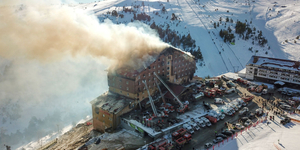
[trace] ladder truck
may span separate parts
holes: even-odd
[[[162,106],[166,109],[167,109],[171,112],[175,111],[174,110],[174,108],[171,104],[167,104],[162,93],[162,92],[156,79],[154,79],[154,80],[161,95],[163,101],[163,105]]]
[[[183,113],[187,110],[189,109],[188,106],[188,104],[183,104],[178,98],[167,85],[168,84],[165,84],[163,80],[155,73],[157,72],[154,72],[154,74],[157,78],[168,90],[174,97],[176,99],[180,106],[181,107],[177,108],[177,112]]]
[[[149,96],[149,100],[153,111],[155,117],[159,116],[158,115],[157,111],[152,98],[148,89],[148,87],[146,81],[142,80],[144,81],[141,82],[145,84],[145,89],[146,87]]]

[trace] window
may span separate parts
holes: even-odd
[[[126,84],[128,84],[128,81],[126,81]]]
[[[158,70],[158,73],[160,73],[160,70]]]
[[[105,114],[103,114],[103,117],[105,117]]]
[[[122,86],[119,87],[122,88]]]
[[[149,73],[149,76],[151,76],[151,73]]]
[[[105,121],[103,120],[104,125],[105,123]]]
[[[167,70],[169,70],[169,67],[167,67]]]
[[[122,91],[119,92],[122,93]]]
[[[112,119],[113,118],[109,117],[109,120],[112,121]]]
[[[144,79],[145,78],[145,74],[143,74]]]
[[[153,66],[153,69],[155,69],[155,66]]]
[[[126,87],[127,90],[130,90],[128,89],[130,88]]]
[[[129,93],[127,93],[127,96],[129,96]]]
[[[160,68],[160,65],[158,65],[158,68]]]
[[[168,64],[170,64],[169,60],[167,63]]]
[[[120,82],[123,82],[121,81],[123,80],[119,79]]]
[[[160,61],[160,59],[157,60]]]

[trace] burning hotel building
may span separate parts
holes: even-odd
[[[175,89],[174,93],[176,93],[177,86],[187,83],[192,79],[196,69],[196,63],[195,58],[191,54],[172,47],[167,47],[156,56],[144,64],[139,66],[143,66],[137,69],[133,69],[129,67],[124,67],[124,66],[109,70],[107,75],[108,81],[109,91],[91,101],[92,107],[93,121],[94,129],[102,131],[109,129],[112,130],[116,129],[121,123],[120,116],[133,110],[136,108],[143,109],[145,108],[145,103],[149,100],[148,93],[152,96],[158,92],[157,84],[161,83],[157,80],[157,76],[169,84],[171,84],[171,89]]]

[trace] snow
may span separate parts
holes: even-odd
[[[224,139],[224,144],[220,143],[220,147],[219,148],[217,143],[217,145],[215,145],[215,150],[250,150],[248,149],[259,150],[261,149],[266,150],[273,150],[277,148],[281,149],[285,149],[294,150],[299,149],[299,143],[298,145],[299,139],[298,141],[299,136],[298,134],[300,130],[300,124],[296,122],[291,121],[293,122],[287,124],[284,126],[280,124],[280,118],[279,118],[275,116],[275,121],[273,121],[267,120],[271,123],[268,126],[266,122],[262,123],[260,123],[255,127],[251,127],[250,130],[247,130],[242,133],[243,134],[239,133],[238,136],[233,138],[233,141],[230,136],[228,143],[226,139],[225,141]]]
[[[192,0],[169,0],[170,2],[154,0],[145,1],[145,7],[138,8],[138,13],[145,12],[153,18],[149,25],[154,21],[158,25],[170,24],[170,29],[174,30],[183,35],[190,33],[192,38],[196,40],[196,45],[200,47],[204,60],[197,63],[197,69],[195,75],[200,77],[213,76],[217,76],[225,73],[226,76],[236,79],[238,75],[234,73],[242,70],[252,55],[256,55],[286,59],[299,60],[300,56],[298,51],[300,42],[296,37],[300,34],[300,21],[299,2],[295,0],[277,1],[276,6],[273,0],[257,0],[253,1],[235,0],[200,0],[200,2]],[[1,99],[1,106],[7,106],[11,108],[9,113],[0,111],[1,129],[5,134],[5,138],[18,131],[22,132],[30,127],[29,122],[34,117],[41,120],[46,124],[46,120],[47,116],[60,119],[50,121],[54,123],[53,127],[46,127],[50,130],[56,130],[55,124],[59,124],[62,127],[66,127],[77,122],[83,117],[91,114],[91,109],[89,101],[98,96],[107,89],[106,76],[105,69],[107,65],[101,65],[96,61],[89,58],[79,60],[67,59],[55,64],[43,66],[44,65],[29,64],[16,66],[7,61],[0,60],[0,72],[1,82],[8,78],[8,81],[19,83],[21,87],[29,87],[25,91],[21,89],[14,89],[15,93],[10,93],[12,101]],[[243,22],[247,19],[248,23],[251,19],[250,27],[256,27],[257,30],[262,30],[263,35],[269,41],[266,46],[262,47],[256,44],[252,45],[251,40],[245,41],[240,38],[236,35],[235,45],[224,43],[218,34],[221,29],[226,29],[229,25],[233,30],[235,23],[227,23],[226,28],[223,20],[227,17],[232,18],[235,22],[237,19]],[[88,1],[89,3],[69,5],[75,9],[82,9],[95,14],[102,23],[107,18],[111,20],[115,23],[123,23],[128,24],[133,17],[133,14],[123,13],[125,18],[117,18],[110,16],[105,16],[106,12],[114,10],[121,11],[123,6],[130,8],[132,4],[141,4],[141,1],[127,0],[106,0],[98,2]],[[26,114],[17,119],[7,119],[4,123],[3,118],[9,116],[6,114],[13,114],[14,110],[18,108],[16,104],[22,105],[22,114]],[[180,17],[181,22],[166,20],[173,12]],[[162,8],[161,4],[165,6],[168,12],[159,16],[153,14],[153,10],[159,12]],[[223,19],[221,26],[214,29],[212,22],[217,22],[221,16]],[[5,76],[6,69],[14,71],[15,76]],[[35,130],[42,130],[44,126],[38,126]],[[5,91],[7,86],[0,87],[1,91]],[[253,47],[254,52],[247,49]],[[40,92],[43,89],[48,92]],[[1,93],[2,96],[9,93]],[[81,2],[88,2],[81,0],[77,0]],[[65,70],[67,68],[75,68],[73,69]],[[19,82],[18,78],[23,78]],[[258,50],[257,54],[254,50]],[[21,144],[13,144],[17,146]]]

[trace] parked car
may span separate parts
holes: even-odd
[[[200,117],[199,119],[204,121],[206,125],[207,126],[211,126],[212,125],[208,119],[204,117]]]
[[[193,128],[193,130],[199,131],[197,130],[200,130],[200,127],[194,122],[191,121],[187,123]]]
[[[196,122],[198,126],[203,127],[205,127],[206,126],[204,122],[201,120],[197,118],[193,120],[195,121],[193,122]]]
[[[224,139],[222,137],[218,137],[214,139],[213,142],[214,143],[218,143],[222,141]]]
[[[205,148],[209,148],[212,147],[213,144],[211,143],[206,143],[205,146]]]
[[[233,87],[234,88],[231,88],[225,91],[226,94],[233,93],[237,92],[235,91],[237,90]]]
[[[223,75],[220,77],[225,81],[229,81],[230,80],[227,76]]]
[[[232,132],[228,130],[224,130],[223,132],[222,130],[222,134],[229,136],[233,135],[233,133]]]
[[[287,96],[292,96],[293,94],[293,92],[291,91],[287,91],[287,95],[286,93]]]
[[[291,119],[288,117],[286,117],[279,122],[284,125],[287,123],[291,122]]]
[[[245,113],[249,111],[250,110],[246,107],[243,107],[239,112],[240,115],[244,115]]]
[[[215,98],[214,101],[215,104],[224,104],[224,100],[220,98]]]
[[[204,105],[205,109],[209,110],[213,108],[209,105],[211,104],[206,103],[202,104]]]
[[[282,104],[284,105],[280,105],[280,108],[287,110],[291,110],[291,106],[287,105],[288,104]]]
[[[195,133],[194,132],[193,128],[188,124],[184,124],[183,127],[183,128],[187,130],[187,132],[189,132],[191,134]]]
[[[245,128],[244,126],[238,123],[237,122],[234,126],[234,128],[241,130]]]
[[[226,84],[228,88],[231,88],[236,86],[233,82],[229,81],[226,83]]]
[[[223,134],[219,133],[220,134],[216,134],[216,137],[222,137],[223,139],[227,138],[227,136]]]
[[[252,121],[249,119],[245,121],[244,124],[246,126],[248,126],[252,124]]]

